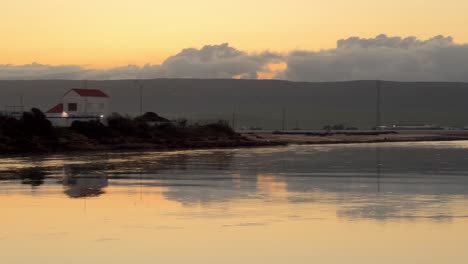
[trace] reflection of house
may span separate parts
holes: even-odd
[[[62,98],[62,102],[58,104],[46,112],[47,118],[56,126],[69,126],[73,121],[78,120],[86,121],[87,120],[98,120],[103,118],[109,113],[109,96],[100,90],[94,89],[72,89],[65,94]]]
[[[94,172],[91,174],[86,174],[80,173],[80,168],[75,167],[71,166],[66,166],[64,169],[63,185],[67,187],[64,193],[73,198],[90,197],[95,197],[104,194],[103,188],[108,187],[108,179],[105,173]]]

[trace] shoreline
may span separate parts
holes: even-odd
[[[197,124],[188,126],[186,120],[172,121],[161,117],[155,113],[148,112],[141,116],[133,118],[115,113],[107,118],[107,125],[97,121],[76,121],[69,127],[55,127],[38,108],[34,108],[29,112],[24,112],[20,119],[0,115],[0,157],[15,155],[41,155],[65,153],[127,151],[163,151],[230,148],[243,148],[285,146],[294,144],[309,145],[378,143],[393,142],[453,141],[462,140],[468,140],[468,130],[422,130],[418,131],[384,130],[334,130],[288,131],[234,131],[226,121],[221,120],[217,122],[201,125]],[[155,120],[163,120],[158,125]]]
[[[435,142],[468,141],[468,131],[461,133],[427,133],[423,134],[415,133],[386,133],[380,134],[375,132],[366,134],[361,132],[351,133],[336,133],[316,135],[316,133],[282,133],[256,132],[242,133],[234,139],[224,139],[209,141],[194,141],[168,142],[168,144],[158,144],[141,142],[139,143],[115,144],[98,144],[94,145],[86,144],[79,146],[69,146],[65,148],[35,150],[23,151],[16,151],[1,149],[0,157],[49,155],[72,154],[106,152],[140,151],[145,152],[149,151],[162,152],[192,150],[201,150],[218,149],[251,148],[272,147],[294,145],[333,145],[356,144],[389,143]]]
[[[71,146],[48,149],[34,149],[25,151],[6,149],[0,149],[0,157],[25,156],[56,155],[65,154],[97,153],[102,152],[119,152],[134,151],[149,152],[147,151],[163,152],[193,150],[226,149],[243,148],[247,149],[249,148],[268,147],[285,146],[289,144],[277,142],[252,141],[242,137],[232,139],[224,139],[200,142],[198,141],[192,141],[172,142],[168,144],[157,144],[144,142],[119,144],[95,144],[84,144],[80,146]]]
[[[345,144],[387,143],[421,142],[454,141],[459,141],[468,140],[468,131],[448,131],[416,132],[412,133],[411,131],[400,132],[392,131],[386,131],[382,133],[370,132],[363,132],[358,131],[354,132],[317,133],[302,133],[298,132],[292,133],[273,133],[269,132],[261,133],[252,132],[241,134],[247,138],[253,140],[263,141],[275,143],[281,143],[289,145],[293,144],[300,145],[322,145]]]

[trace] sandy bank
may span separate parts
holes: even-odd
[[[468,131],[413,131],[415,132],[406,131],[402,132],[387,133],[381,134],[373,132],[367,132],[363,133],[359,132],[333,133],[277,133],[261,132],[243,133],[242,136],[253,141],[268,142],[275,144],[340,144],[363,143],[394,142],[408,142],[431,141],[449,141],[468,140]]]

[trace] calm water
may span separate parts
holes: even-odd
[[[468,142],[418,143],[321,146],[295,146],[275,148],[195,151],[64,155],[27,158],[21,157],[0,159],[0,263],[235,263],[466,263],[468,254]]]

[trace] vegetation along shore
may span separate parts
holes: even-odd
[[[98,120],[84,121],[74,121],[70,127],[54,127],[46,117],[39,109],[33,108],[30,112],[26,112],[19,118],[0,116],[0,154],[60,152],[75,151],[96,151],[140,149],[157,150],[240,147],[248,147],[277,145],[282,144],[249,139],[233,131],[231,127],[224,121],[200,125],[188,125],[185,120],[170,121],[152,112],[133,118],[115,113],[106,118],[106,125]]]
[[[39,109],[34,108],[28,112],[24,112],[20,118],[0,116],[0,154],[42,153],[80,151],[144,150],[161,150],[223,148],[273,146],[292,144],[335,144],[358,143],[392,142],[435,141],[460,140],[468,140],[468,131],[444,132],[437,131],[409,132],[402,133],[393,131],[351,131],[341,132],[337,131],[284,133],[280,132],[263,132],[237,133],[224,121],[200,125],[201,124],[188,125],[186,120],[170,121],[152,112],[133,118],[114,113],[107,118],[105,124],[97,120],[87,121],[74,121],[70,127],[54,127],[46,117]]]

